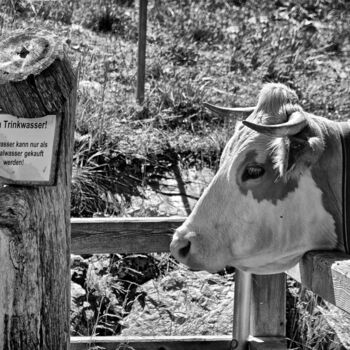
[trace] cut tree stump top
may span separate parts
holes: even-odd
[[[72,90],[75,88],[75,74],[66,56],[64,43],[51,33],[43,31],[26,30],[28,31],[16,31],[0,42],[0,108],[2,112],[21,118],[39,118],[48,115],[56,115],[60,112]]]
[[[63,55],[63,46],[61,42],[53,37],[51,33],[44,31],[38,31],[30,30],[28,31],[14,32],[7,38],[0,42],[0,85],[12,81],[20,81],[24,80],[31,74],[35,76],[50,66],[56,58],[62,59]]]

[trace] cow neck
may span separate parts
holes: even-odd
[[[339,123],[341,131],[340,134],[341,137],[343,166],[342,175],[342,200],[343,232],[343,239],[345,251],[348,254],[350,254],[350,125],[349,121]]]

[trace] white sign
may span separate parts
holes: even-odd
[[[49,115],[39,118],[20,118],[7,114],[0,114],[0,177],[5,178],[7,183],[30,184],[48,184],[52,183],[53,172],[56,162],[55,156],[58,136],[58,119],[56,115]]]

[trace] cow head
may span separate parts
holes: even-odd
[[[175,233],[171,245],[171,252],[179,260],[195,270],[202,269],[214,272],[228,266],[234,266],[246,271],[263,274],[283,271],[295,264],[306,251],[313,249],[324,249],[335,243],[335,225],[332,215],[326,211],[322,202],[322,193],[313,176],[312,169],[322,155],[325,147],[323,126],[301,109],[295,92],[281,84],[267,84],[260,93],[257,105],[247,120],[237,123],[234,134],[223,151],[218,172],[197,203],[192,213]]]

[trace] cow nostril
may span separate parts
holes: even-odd
[[[179,253],[180,257],[184,258],[185,257],[187,256],[190,250],[191,246],[191,242],[189,240],[185,247],[184,245],[180,250],[179,248]]]

